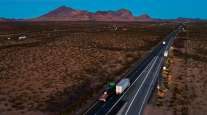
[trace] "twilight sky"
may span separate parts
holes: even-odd
[[[0,0],[0,17],[11,18],[30,18],[39,16],[48,12],[58,7],[63,5],[74,8],[75,9],[87,10],[93,12],[97,11],[98,10],[115,10],[123,8],[129,9],[135,15],[148,14],[153,17],[156,18],[161,18],[168,19],[180,17],[193,18],[198,18],[207,19],[207,0]]]

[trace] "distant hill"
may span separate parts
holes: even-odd
[[[135,17],[135,20],[138,21],[160,21],[158,19],[154,19],[149,16],[148,14],[146,14],[139,16]]]
[[[185,18],[180,17],[178,18],[174,21],[179,22],[191,22],[200,21],[204,21],[206,20],[197,19]]]
[[[0,18],[0,22],[10,22],[21,21],[25,21],[22,19],[16,19],[4,18]]]
[[[64,6],[62,6],[48,13],[37,18],[33,19],[33,21],[153,21],[153,19],[149,16],[145,15],[136,17],[131,13],[132,12],[126,9],[122,9],[115,11],[98,11],[94,13],[89,12],[87,11],[81,10],[77,10]]]
[[[3,22],[8,21],[6,19],[2,18],[0,18],[0,22]]]
[[[89,20],[90,16],[89,18],[89,13],[86,11],[75,10],[71,8],[63,6],[61,7],[60,7],[46,14],[35,19],[33,20],[38,21],[72,21],[81,20],[79,21],[85,20]]]

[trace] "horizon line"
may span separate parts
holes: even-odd
[[[74,10],[81,11],[85,11],[89,13],[94,13],[92,14],[99,12],[99,11],[108,12],[112,11],[113,12],[121,10],[127,10],[131,13],[133,17],[137,17],[141,16],[146,15],[152,18],[153,19],[168,20],[183,19],[192,19],[203,20],[207,20],[207,18],[191,17],[186,17],[178,16],[174,18],[164,18],[154,17],[150,15],[147,13],[143,13],[139,15],[134,15],[134,14],[130,9],[126,8],[121,8],[114,10],[98,10],[92,11],[80,9],[71,7],[72,6],[62,5],[60,6],[55,8],[51,10],[41,14],[37,16],[31,17],[33,16],[29,17],[20,18],[10,17],[6,17],[0,16],[0,19],[13,20],[24,20],[37,18],[49,13],[58,9],[59,8],[63,7],[70,8]]]

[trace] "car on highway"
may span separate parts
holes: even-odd
[[[167,69],[166,66],[163,66],[163,70],[166,70]]]
[[[164,45],[167,43],[164,41],[161,43]]]

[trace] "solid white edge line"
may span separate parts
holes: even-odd
[[[151,83],[146,95],[145,96],[140,109],[139,112],[139,114],[137,115],[140,115],[143,107],[146,100],[146,98],[148,95],[152,85],[154,81],[155,80],[157,79],[155,79],[158,74],[158,72],[159,68],[158,66],[155,76],[154,74],[154,77]],[[159,67],[160,66],[160,65],[162,61],[159,63]]]
[[[128,91],[134,84],[141,76],[151,64],[154,60],[156,58],[153,58],[146,68],[142,71],[142,72],[134,81],[131,85],[123,94],[119,99],[120,100],[116,100],[118,101],[112,106],[112,108],[105,114],[108,115],[111,111],[116,105],[125,95]]]
[[[141,75],[143,74],[143,72],[145,72],[145,69],[149,67],[150,64],[152,63],[153,60],[148,65],[131,85],[120,98],[119,100],[117,100],[117,102],[112,107],[106,114],[107,115],[114,107],[120,101],[120,99],[122,99],[123,97],[126,93],[134,84],[137,81],[137,79],[139,79]],[[97,104],[97,102],[92,106],[84,114],[84,115],[89,111]],[[170,44],[168,44],[168,47]],[[167,50],[167,48],[165,50]],[[153,59],[154,59],[154,58]]]
[[[126,113],[125,111],[125,115],[127,115],[133,103],[139,92],[146,80],[149,76],[149,74],[153,68],[155,64],[156,60],[157,62],[158,56],[156,56],[156,59],[148,72],[146,76],[147,76],[144,80],[141,85],[137,91],[130,104],[128,107]]]
[[[97,101],[84,113],[83,114],[83,115],[87,115],[85,114],[90,111],[98,102]]]

